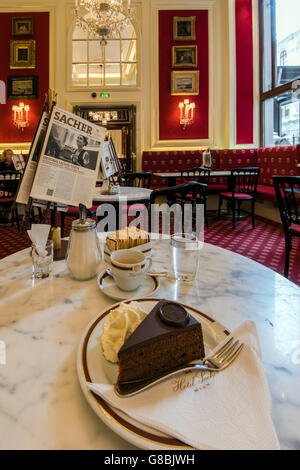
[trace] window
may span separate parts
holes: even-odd
[[[299,95],[294,92],[298,87],[298,79],[300,75],[300,4],[299,0],[260,0],[260,17],[261,37],[263,41],[261,60],[261,142],[263,146],[286,145],[295,145],[300,143],[300,118]]]
[[[76,26],[73,33],[72,42],[72,85],[76,87],[90,87],[99,86],[103,87],[126,86],[132,86],[137,85],[137,40],[135,28],[131,22],[130,24],[117,34],[117,37],[108,38],[107,43],[104,47],[100,45],[100,39],[96,39],[80,28]]]

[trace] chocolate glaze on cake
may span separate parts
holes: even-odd
[[[194,318],[180,305],[180,304],[161,300],[153,309],[127,340],[121,348],[118,354],[119,360],[119,375],[118,382],[138,380],[154,377],[160,373],[177,366],[204,357],[204,349],[201,324]]]

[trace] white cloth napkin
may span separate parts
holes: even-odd
[[[47,252],[45,249],[50,231],[51,227],[50,225],[44,224],[32,224],[31,228],[32,229],[27,231],[28,235],[32,242],[35,246],[37,251],[40,256],[47,256]]]
[[[269,391],[262,364],[259,341],[255,324],[249,321],[244,323],[231,335],[235,338],[239,338],[244,345],[242,352],[232,365],[224,371],[213,374],[189,372],[169,379],[135,396],[128,398],[119,398],[115,393],[112,385],[102,384],[87,384],[88,388],[101,397],[112,406],[119,409],[136,420],[168,434],[197,449],[248,450],[275,450],[280,448],[272,420],[272,409]]]

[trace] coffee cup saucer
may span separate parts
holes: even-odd
[[[104,270],[99,275],[97,280],[99,288],[104,294],[113,299],[118,300],[124,300],[138,298],[146,297],[151,295],[159,289],[160,285],[160,281],[158,277],[146,275],[142,283],[136,290],[130,291],[125,291],[119,288],[116,283],[114,279]]]

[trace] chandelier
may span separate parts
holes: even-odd
[[[117,111],[104,111],[92,112],[93,111],[89,112],[89,117],[95,122],[99,122],[104,126],[106,126],[109,121],[114,120],[114,121],[118,120],[118,115]]]
[[[76,25],[96,37],[101,37],[101,45],[106,45],[107,43],[106,38],[111,35],[125,28],[130,21],[131,13],[131,0],[75,0],[75,13]],[[84,8],[85,14],[83,11]]]

